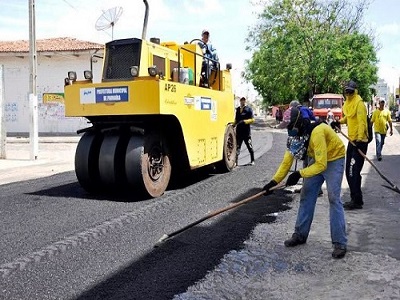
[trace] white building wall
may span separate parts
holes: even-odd
[[[90,70],[90,53],[86,53],[78,56],[70,55],[52,55],[50,56],[38,55],[37,82],[38,109],[39,113],[38,119],[39,133],[73,133],[81,128],[88,127],[87,119],[83,118],[69,118],[65,117],[65,108],[63,100],[64,86],[64,79],[67,75],[67,71],[76,71],[78,75],[78,79],[83,79],[83,70]],[[29,62],[29,56],[20,57],[12,56],[0,56],[0,64],[4,65],[5,89],[5,102],[4,107],[7,133],[17,133],[21,134],[29,132],[30,120],[30,116],[28,96],[29,90],[29,75],[30,71]],[[94,81],[100,81],[101,77],[102,63],[102,59],[98,59],[93,64]],[[55,93],[60,94],[55,101],[49,101],[43,97],[44,93]]]
[[[390,90],[389,87],[386,82],[382,79],[378,79],[378,82],[375,87],[377,95],[375,96],[382,98],[386,101],[390,100],[389,99]]]

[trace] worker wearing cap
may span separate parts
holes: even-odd
[[[382,149],[385,141],[386,133],[387,135],[388,123],[390,128],[390,136],[394,135],[393,134],[393,130],[392,123],[391,114],[389,110],[385,109],[385,100],[381,100],[379,103],[379,108],[374,111],[372,115],[371,119],[374,129],[375,140],[376,146],[376,154],[378,161],[382,161]]]
[[[215,60],[218,61],[218,57],[216,49],[212,44],[209,39],[210,35],[208,30],[206,29],[202,31],[202,33],[201,37],[202,42],[200,46],[203,50],[204,56]]]
[[[285,184],[289,186],[297,184],[300,178],[304,178],[300,196],[300,202],[294,230],[292,237],[284,242],[285,247],[294,247],[306,243],[309,235],[313,219],[317,198],[322,185],[325,181],[328,190],[329,208],[330,230],[332,244],[334,249],[332,253],[332,258],[339,259],[345,256],[347,249],[346,225],[343,206],[341,200],[341,185],[344,171],[345,151],[345,146],[341,140],[331,127],[322,122],[309,123],[303,117],[301,112],[296,106],[291,109],[290,122],[287,127],[288,131],[287,150],[286,150],[282,161],[271,181],[264,186],[263,189],[267,195],[272,193],[271,188],[275,186],[283,180],[289,172],[295,158],[302,160],[308,155],[311,159],[309,165],[301,170],[290,173]]]
[[[202,31],[201,38],[201,42],[198,43],[203,52],[204,58],[202,68],[203,86],[209,86],[209,75],[211,74],[211,70],[217,68],[218,57],[216,48],[213,46],[209,39],[210,33],[209,35],[209,30],[205,29]]]
[[[342,124],[347,124],[349,141],[347,147],[345,172],[350,191],[350,195],[351,199],[343,205],[346,210],[362,209],[364,202],[361,187],[362,178],[361,173],[365,160],[364,156],[360,154],[358,150],[361,150],[362,153],[366,154],[368,147],[367,110],[362,99],[358,94],[357,83],[351,80],[345,85],[345,95],[346,99],[343,106],[344,117],[338,121]]]

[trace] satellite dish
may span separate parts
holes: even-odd
[[[111,37],[113,41],[113,30],[114,26],[120,17],[123,11],[122,7],[114,7],[102,12],[102,15],[98,18],[96,22],[95,27],[98,31],[103,31],[107,29],[112,28],[112,32]]]

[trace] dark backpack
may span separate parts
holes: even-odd
[[[367,119],[367,127],[368,143],[370,143],[373,139],[373,125],[371,121],[371,115],[367,113],[366,117]],[[363,103],[361,100],[360,103]]]
[[[370,143],[373,139],[373,128],[372,128],[373,126],[371,121],[371,117],[368,113],[367,115],[367,128],[368,132],[367,130],[368,136],[368,143]]]

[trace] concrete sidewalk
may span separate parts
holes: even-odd
[[[29,143],[29,138],[13,137],[7,137],[6,144],[6,159],[0,159],[0,185],[20,181],[50,176],[59,173],[74,170],[74,159],[76,147],[81,136],[56,136],[54,137],[39,137],[38,156],[36,160],[30,160],[31,147]]]
[[[363,210],[345,211],[346,229],[348,236],[348,252],[344,259],[338,260],[332,259],[331,254],[332,249],[329,222],[329,202],[325,186],[323,196],[318,199],[310,235],[306,244],[293,248],[284,248],[283,241],[291,236],[296,218],[299,202],[299,195],[294,193],[294,199],[289,210],[277,213],[275,222],[261,223],[255,227],[249,240],[245,240],[243,249],[239,251],[234,250],[226,254],[217,266],[200,281],[188,288],[186,292],[176,296],[173,300],[212,299],[293,299],[299,300],[318,299],[400,299],[400,237],[399,233],[400,194],[381,186],[386,183],[366,160],[362,173],[362,184],[365,204]],[[397,169],[400,165],[400,137],[397,124],[393,136],[388,136],[383,151],[383,160],[378,162],[375,156],[375,141],[370,142],[367,156],[383,174],[399,187],[400,181]],[[342,186],[343,201],[348,201],[350,197],[347,182],[344,175]],[[346,145],[348,140],[339,134]],[[343,132],[347,134],[347,128],[343,125]]]

